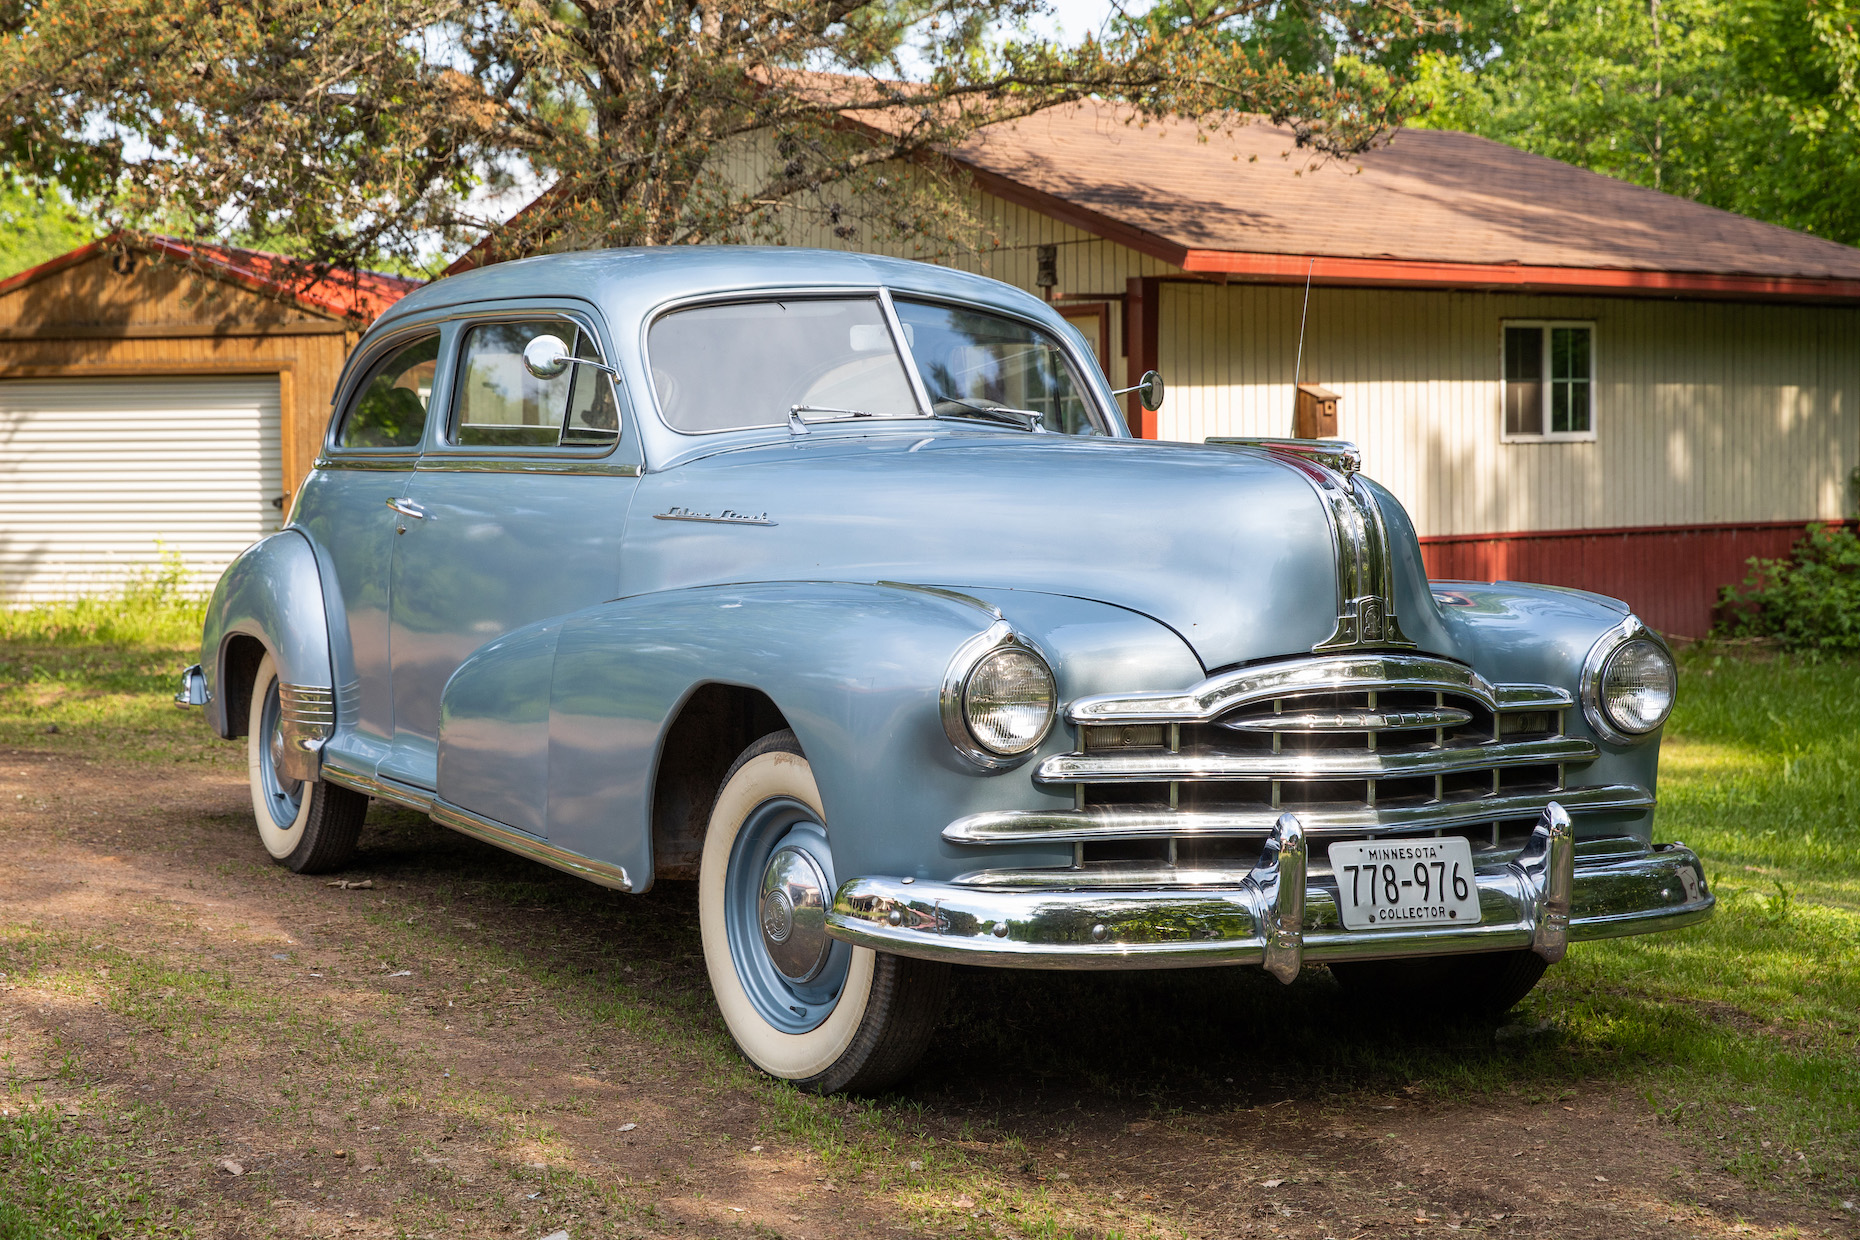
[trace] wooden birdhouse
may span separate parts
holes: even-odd
[[[1311,439],[1333,437],[1338,433],[1338,410],[1339,395],[1320,386],[1300,383],[1297,387],[1294,428],[1294,437]]]

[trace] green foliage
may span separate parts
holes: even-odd
[[[54,187],[37,192],[18,179],[0,175],[0,280],[86,244],[95,238],[97,230],[82,217],[62,191]]]
[[[420,265],[433,240],[477,241],[496,229],[498,257],[601,246],[779,239],[795,212],[829,220],[840,240],[886,235],[960,242],[950,221],[967,222],[968,181],[923,154],[956,146],[984,127],[1086,97],[1122,99],[1147,115],[1170,111],[1218,128],[1264,112],[1293,127],[1301,145],[1324,154],[1349,154],[1378,142],[1401,117],[1401,84],[1371,62],[1386,48],[1437,26],[1441,17],[1401,0],[1179,0],[1154,21],[1129,20],[1067,45],[1031,32],[1039,0],[683,0],[649,6],[611,0],[553,4],[500,0],[45,0],[0,33],[0,147],[28,172],[110,200],[121,224],[285,250],[310,264]],[[484,209],[484,198],[546,184],[544,205],[499,225]]]
[[[198,643],[206,605],[178,552],[163,550],[160,565],[143,568],[115,593],[78,597],[71,600],[0,611],[0,641],[39,645],[78,645],[96,643],[131,646],[190,646]]]
[[[1860,652],[1860,537],[1843,526],[1810,526],[1805,537],[1795,545],[1790,560],[1751,558],[1743,587],[1727,586],[1720,592],[1727,618],[1720,627],[1721,635],[1735,637],[1759,636],[1777,638],[1788,650],[1799,651]]]
[[[1423,126],[1470,131],[1593,170],[1840,241],[1860,242],[1860,44],[1852,30],[1858,6],[1835,0],[1466,0],[1462,35],[1433,41],[1415,61],[1415,97]]]
[[[104,1237],[158,1235],[160,1226],[134,1207],[147,1200],[147,1191],[116,1165],[116,1159],[72,1120],[44,1105],[0,1113],[0,1240],[100,1240]]]

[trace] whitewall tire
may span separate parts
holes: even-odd
[[[282,774],[277,761],[280,711],[279,678],[273,656],[267,652],[255,675],[248,719],[248,772],[256,824],[261,841],[273,859],[299,873],[322,873],[342,867],[352,858],[369,799],[363,795],[318,779],[299,781]]]
[[[880,954],[827,938],[823,927],[836,882],[819,790],[793,732],[784,730],[763,738],[745,750],[727,773],[712,810],[704,845],[699,878],[700,923],[707,971],[725,1024],[742,1053],[761,1070],[814,1092],[869,1091],[892,1085],[909,1072],[927,1047],[947,993],[948,969],[945,965]]]

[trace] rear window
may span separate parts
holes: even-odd
[[[423,436],[441,341],[436,333],[399,347],[373,364],[339,427],[335,446],[347,449],[401,449],[417,447]]]

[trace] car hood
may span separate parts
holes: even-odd
[[[1331,639],[1338,626],[1340,560],[1332,507],[1322,500],[1311,474],[1341,479],[1258,450],[1119,439],[1094,439],[936,428],[917,435],[892,428],[862,434],[816,430],[812,434],[702,455],[645,477],[631,511],[624,576],[629,591],[765,580],[894,581],[959,589],[1030,590],[1102,600],[1151,617],[1177,631],[1209,670],[1306,652]],[[1401,632],[1421,650],[1456,656],[1429,591],[1409,518],[1392,497],[1376,487],[1388,532],[1395,612]]]

